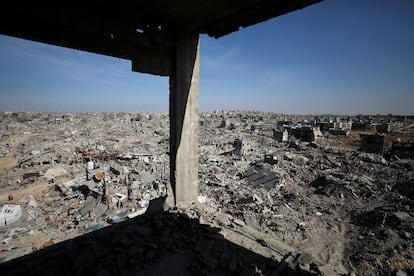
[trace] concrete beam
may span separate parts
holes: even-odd
[[[175,52],[175,57],[173,63],[174,73],[170,77],[170,173],[170,177],[175,199],[175,204],[184,203],[189,203],[197,200],[198,190],[198,104],[199,82],[199,35],[184,31],[177,31],[176,35]]]

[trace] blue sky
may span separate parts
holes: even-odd
[[[225,110],[254,110],[293,114],[374,114],[379,113],[414,114],[414,0],[327,0],[320,3],[239,31],[216,40],[207,36],[201,36],[200,95],[200,111]],[[0,111],[50,111],[55,112],[110,111],[143,112],[152,111],[168,112],[168,78],[131,72],[131,65],[129,61],[24,40],[0,35]]]

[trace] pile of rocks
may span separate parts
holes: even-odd
[[[141,275],[155,274],[160,275],[208,275],[318,275],[317,265],[310,264],[311,260],[308,256],[289,253],[280,262],[272,258],[262,256],[224,238],[223,234],[226,230],[217,225],[201,224],[198,219],[192,218],[177,209],[165,212],[143,216],[98,230],[74,239],[66,241],[28,255],[0,265],[1,275]],[[264,240],[251,240],[249,244],[255,244],[259,247],[269,248]],[[193,207],[186,208],[186,212],[195,212],[203,207]],[[311,267],[308,271],[302,268]]]

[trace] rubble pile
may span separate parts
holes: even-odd
[[[288,254],[280,263],[273,258],[260,255],[227,240],[223,235],[228,235],[224,230],[216,225],[200,224],[199,221],[178,210],[169,211],[140,217],[106,228],[101,229],[76,238],[36,252],[0,265],[0,269],[7,275],[151,275],[171,275],[171,273],[181,275],[271,275],[318,275],[317,266],[309,270],[300,270],[309,265],[310,260],[308,256]],[[269,250],[269,246],[263,241],[250,241],[245,237],[245,243]],[[203,207],[194,207],[187,208],[187,212],[198,210]]]
[[[54,188],[49,190],[36,200],[32,195],[22,197],[19,201],[25,212],[21,220],[17,223],[3,225],[3,230],[0,235],[6,248],[2,250],[2,261],[38,250],[43,242],[39,242],[37,238],[47,237],[47,239],[56,242],[62,241],[101,228],[110,224],[126,220],[145,213],[151,200],[166,196],[166,188],[164,183],[155,181],[140,188],[138,184],[131,187],[130,200],[128,200],[126,185],[111,183],[109,193],[105,193],[99,190],[100,182],[86,181],[86,177],[67,182],[55,184]],[[27,238],[33,239],[28,245]],[[19,236],[14,232],[19,231]]]
[[[50,243],[56,243],[143,214],[152,199],[166,196],[166,186],[169,167],[165,137],[162,131],[154,131],[154,125],[161,128],[167,125],[166,114],[148,114],[140,116],[138,120],[130,120],[138,114],[89,114],[5,113],[2,120],[8,123],[1,126],[9,132],[1,137],[1,146],[5,148],[2,167],[7,169],[0,175],[0,202],[6,212],[11,210],[10,203],[22,209],[20,216],[14,215],[19,219],[8,218],[0,224],[1,253],[0,258],[2,262],[37,250]]]
[[[382,143],[380,153],[362,152],[357,139],[361,134],[352,129],[349,118],[337,118],[336,123],[324,119],[326,130],[321,123],[316,135],[311,135],[313,116],[288,116],[269,112],[212,112],[200,114],[199,159],[199,201],[157,215],[141,217],[155,200],[166,196],[169,177],[168,114],[93,113],[89,114],[2,113],[0,172],[0,203],[21,206],[22,212],[13,223],[0,227],[1,248],[0,263],[32,252],[36,253],[25,257],[37,268],[35,274],[46,273],[45,266],[54,274],[61,267],[76,266],[76,273],[129,274],[159,274],[173,264],[184,274],[212,274],[275,275],[286,268],[304,275],[408,275],[414,273],[413,235],[414,231],[414,164],[409,151],[397,156],[398,151],[387,150]],[[399,122],[390,136],[405,141],[414,136],[414,129]],[[34,265],[52,250],[63,250],[43,266]],[[285,128],[281,140],[275,128]],[[386,132],[382,141],[391,145]],[[300,135],[289,135],[298,130],[302,131]]]
[[[285,143],[272,142],[263,143],[263,133],[257,134],[247,130],[236,131],[222,127],[206,128],[201,127],[201,137],[208,137],[201,141],[200,164],[200,193],[206,196],[207,203],[218,208],[236,218],[242,223],[254,227],[261,232],[268,233],[304,252],[311,254],[316,262],[323,264],[319,269],[327,275],[334,273],[345,274],[353,272],[358,275],[389,274],[400,272],[413,272],[413,235],[414,231],[413,194],[413,163],[411,159],[404,162],[397,158],[386,159],[378,154],[360,152],[356,149],[349,149],[344,142],[331,143],[325,140],[308,143],[295,140]],[[280,175],[279,181],[271,188],[255,183],[267,180],[267,175],[256,175],[257,181],[251,181],[251,170],[259,167]],[[230,151],[222,145],[229,145],[236,138],[243,140],[243,158],[224,154]],[[269,151],[273,154],[274,160],[273,164],[265,163],[265,156]]]

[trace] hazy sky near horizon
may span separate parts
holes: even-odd
[[[199,101],[200,111],[227,110],[253,110],[292,114],[375,114],[379,113],[414,114],[414,0],[326,0],[325,1],[233,33],[217,40],[204,35],[200,39],[200,92]],[[132,72],[130,61],[0,35],[0,111],[43,111],[47,112],[120,111],[133,112],[168,111],[169,84],[168,78]]]

